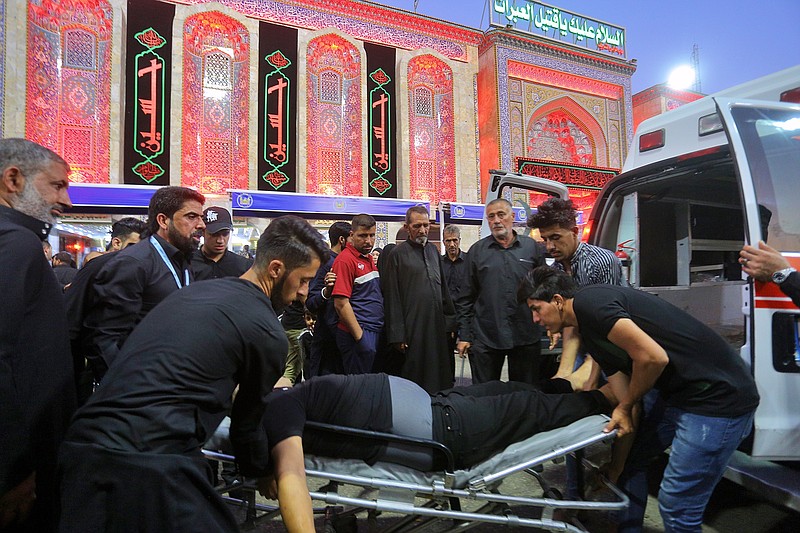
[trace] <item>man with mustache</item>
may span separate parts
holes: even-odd
[[[0,531],[55,531],[57,519],[56,460],[58,450],[75,407],[75,390],[62,291],[42,250],[42,244],[59,215],[72,205],[67,191],[69,166],[62,158],[48,149],[25,139],[1,139],[0,144],[0,293],[2,297],[0,308],[0,454]]]
[[[86,331],[87,359],[97,382],[101,380],[112,363],[129,334],[147,313],[171,293],[187,285],[193,280],[190,267],[190,258],[199,243],[199,236],[205,227],[202,214],[204,195],[187,187],[161,187],[152,197],[149,205],[147,230],[149,237],[121,251],[98,273],[94,289],[94,305],[88,312],[84,324]]]
[[[481,383],[500,379],[503,364],[507,355],[509,380],[535,384],[540,377],[541,328],[533,323],[529,310],[516,300],[516,288],[527,272],[545,263],[543,248],[529,237],[518,235],[513,228],[514,212],[509,201],[500,197],[486,205],[486,215],[492,234],[475,243],[468,252],[468,273],[466,286],[456,302],[459,325],[458,353],[463,356],[468,351],[473,383]]]
[[[276,314],[292,301],[306,299],[309,283],[329,251],[313,226],[295,216],[283,216],[272,221],[259,239],[254,266],[238,278],[228,277],[197,283],[179,291],[174,291],[134,329],[101,384],[84,407],[78,410],[60,452],[62,532],[106,531],[110,528],[131,531],[195,531],[238,532],[236,520],[211,483],[212,471],[200,448],[228,413],[231,419],[230,436],[242,474],[252,478],[267,475],[270,452],[262,422],[266,397],[282,373],[289,344]],[[303,468],[299,472],[284,469],[276,472],[282,491],[306,491]],[[286,449],[279,444],[271,450],[274,457],[281,457]]]
[[[393,348],[392,354],[399,359],[399,375],[415,383],[431,394],[452,386],[453,380],[450,362],[454,353],[448,353],[448,332],[455,330],[454,308],[445,281],[437,248],[427,240],[430,227],[429,215],[424,206],[414,206],[407,210],[404,227],[408,233],[407,240],[397,245],[390,253],[386,265],[383,283],[387,343]]]

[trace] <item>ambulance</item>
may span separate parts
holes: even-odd
[[[603,187],[589,218],[589,243],[613,250],[623,258],[629,280],[634,287],[656,294],[692,314],[724,336],[735,347],[751,369],[761,395],[751,439],[744,452],[738,452],[726,476],[796,510],[800,510],[800,470],[794,462],[800,460],[800,310],[772,283],[755,282],[742,273],[737,254],[744,244],[756,245],[760,239],[782,252],[796,269],[800,270],[800,65],[717,93],[642,122],[636,131],[622,172]],[[704,347],[697,346],[698,357]]]

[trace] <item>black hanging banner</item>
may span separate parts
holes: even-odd
[[[368,190],[370,197],[398,198],[396,162],[397,144],[395,82],[395,65],[396,49],[369,43],[364,43],[367,59],[367,88],[369,108],[369,122],[367,130],[369,135],[368,150],[369,155]]]
[[[153,0],[128,0],[127,22],[125,81],[126,86],[123,180],[125,184],[169,185],[170,132],[170,105],[172,62],[172,26],[175,13],[175,5]]]
[[[259,81],[258,92],[259,96],[258,113],[259,118],[258,141],[259,150],[258,161],[258,190],[297,192],[297,167],[296,154],[297,132],[297,59],[298,33],[296,29],[263,22],[259,22]]]

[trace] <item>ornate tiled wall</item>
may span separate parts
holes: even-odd
[[[173,149],[170,154],[171,184],[197,187],[204,194],[222,194],[229,188],[255,188],[257,160],[250,155],[255,153],[257,140],[257,75],[258,27],[256,22],[217,2],[205,2],[201,5],[177,6],[173,23],[173,65],[182,65],[182,75],[176,71],[172,72],[171,130]]]
[[[331,195],[364,195],[363,141],[364,103],[363,61],[362,52],[354,43],[335,33],[328,33],[310,39],[307,47],[306,62],[306,181],[307,192]]]
[[[430,54],[416,56],[408,63],[407,74],[407,83],[409,103],[408,126],[408,135],[410,144],[409,159],[409,181],[411,198],[424,200],[436,205],[441,201],[456,201],[455,164],[455,144],[453,90],[453,71],[445,62]]]
[[[499,132],[510,132],[500,136],[500,164],[503,169],[513,169],[515,157],[528,156],[587,165],[620,168],[628,142],[632,135],[632,128],[628,119],[631,114],[630,76],[592,67],[572,61],[505,46],[497,46],[498,108]]]
[[[25,136],[61,154],[72,166],[71,181],[105,183],[110,180],[110,124],[113,18],[114,14],[111,4],[105,1],[87,2],[76,0],[42,0],[27,4],[27,71]]]
[[[228,189],[247,189],[248,185],[250,66],[250,37],[244,25],[216,10],[189,16],[183,26],[183,82],[181,183],[185,186],[195,187],[203,193],[222,194]]]

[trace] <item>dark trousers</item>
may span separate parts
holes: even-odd
[[[434,439],[447,445],[453,451],[457,468],[469,467],[482,461],[513,443],[523,440],[537,433],[564,426],[581,418],[610,410],[610,406],[601,392],[597,391],[559,394],[546,394],[537,387],[523,383],[494,381],[468,387],[459,387],[438,393],[431,398]],[[561,390],[569,390],[569,383]]]
[[[528,345],[516,346],[509,349],[494,349],[477,340],[469,348],[469,360],[473,383],[478,384],[496,380],[500,380],[502,367],[506,356],[508,357],[509,374],[509,381],[532,384],[536,384],[541,376],[540,368],[542,364],[540,343],[536,343]]]
[[[211,485],[211,468],[198,450],[196,454],[165,454],[121,452],[94,445],[65,442],[60,449],[60,460],[62,517],[59,531],[81,533],[92,531],[119,532],[135,531],[143,533],[214,531],[235,533],[239,531],[236,521],[227,506]]]
[[[357,342],[350,333],[337,328],[336,333],[336,339],[337,345],[341,353],[344,371],[345,374],[362,374],[372,372],[376,354],[380,333],[364,329],[362,338]]]

